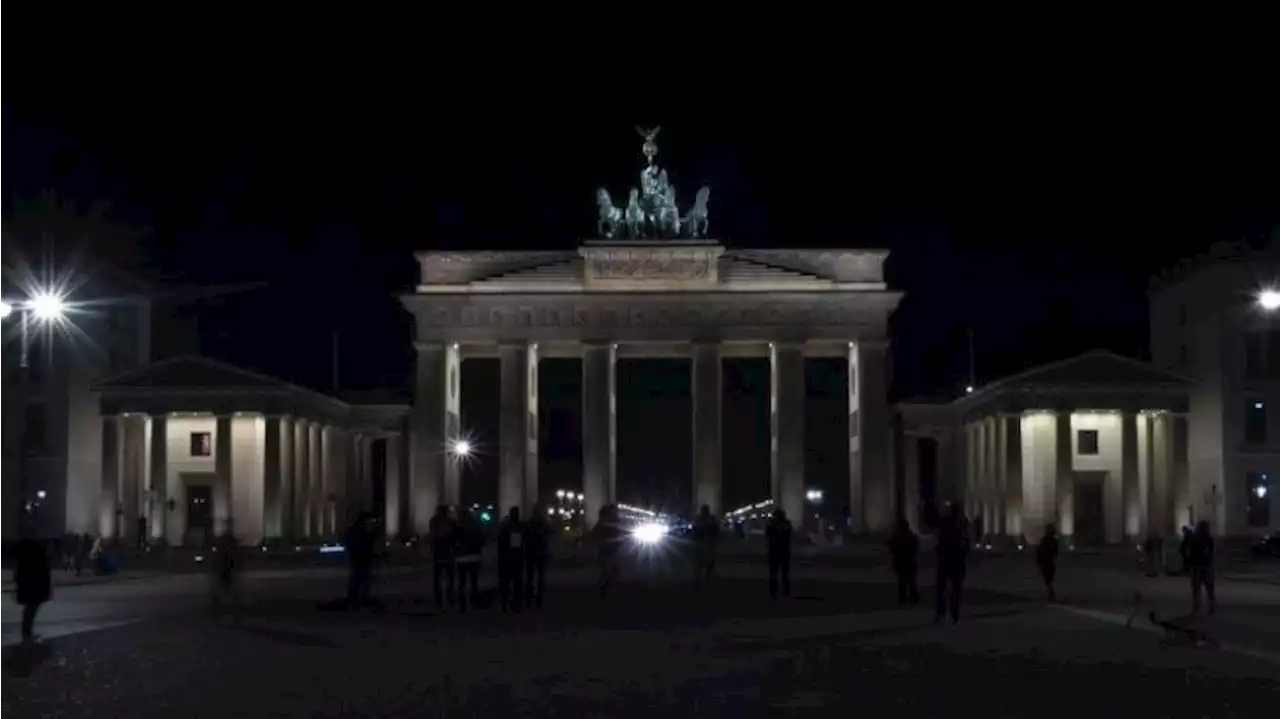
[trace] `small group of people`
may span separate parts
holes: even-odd
[[[456,607],[462,612],[478,604],[481,598],[478,583],[482,552],[487,539],[474,512],[459,512],[441,504],[430,521],[428,532],[433,571],[432,576],[434,600],[437,607]],[[550,528],[543,506],[537,505],[529,519],[522,519],[519,507],[512,507],[502,522],[497,535],[498,594],[502,612],[519,612],[525,607],[542,608],[545,580],[550,553]]]
[[[966,520],[954,505],[947,503],[942,510],[937,524],[936,621],[942,622],[949,613],[953,623],[958,622],[970,541]],[[1208,611],[1211,615],[1216,609],[1213,567],[1214,561],[1214,542],[1208,521],[1200,521],[1194,529],[1184,528],[1180,550],[1184,573],[1190,576],[1193,614],[1201,611],[1203,593],[1208,595]],[[918,571],[919,539],[905,518],[900,518],[888,544],[896,577],[899,604],[918,603],[920,596],[916,578]],[[1036,548],[1034,557],[1049,603],[1058,601],[1055,587],[1060,540],[1056,525],[1049,522]],[[772,549],[771,541],[771,590],[773,571]]]
[[[937,529],[935,599],[935,621],[942,622],[949,614],[953,623],[958,623],[969,548],[968,526],[964,517],[952,504],[946,504],[939,515]],[[917,582],[919,554],[919,539],[905,518],[900,518],[888,542],[892,567],[897,580],[897,596],[900,604],[917,604],[921,597]]]

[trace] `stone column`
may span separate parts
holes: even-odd
[[[291,417],[281,417],[280,438],[281,488],[279,501],[276,511],[277,531],[273,538],[288,539],[295,535],[294,523],[296,519],[294,515],[297,472],[294,443],[296,434],[294,428],[295,419]]]
[[[1058,530],[1064,537],[1072,537],[1074,533],[1073,505],[1074,493],[1073,459],[1074,447],[1074,440],[1071,423],[1071,412],[1067,410],[1060,410],[1055,413],[1055,463],[1056,469],[1052,496],[1055,502]]]
[[[309,421],[298,417],[294,422],[293,430],[294,434],[293,444],[294,454],[294,481],[291,534],[295,541],[308,536],[311,530],[310,513],[310,439]]]
[[[1024,536],[1023,520],[1023,483],[1021,417],[1017,415],[1002,415],[1001,420],[1005,439],[1003,461],[1005,474],[1004,493],[1006,512],[1006,533],[1017,540]]]
[[[526,366],[526,398],[524,418],[525,437],[524,476],[523,494],[525,507],[530,509],[538,503],[540,498],[539,481],[539,368],[540,356],[538,350],[538,345],[534,342],[525,354]],[[611,412],[615,411],[611,403]]]
[[[1139,418],[1135,412],[1127,410],[1121,413],[1121,538],[1127,541],[1141,541],[1143,520],[1141,511],[1138,463],[1139,451],[1137,425]]]
[[[537,448],[537,344],[511,344],[500,346],[500,457],[498,499],[499,514],[504,514],[513,506],[521,508],[522,516],[529,516],[532,501],[536,500]],[[535,490],[530,496],[529,489]],[[530,483],[530,471],[533,479]]]
[[[449,450],[460,435],[460,371],[461,359],[457,343],[418,345],[414,404],[410,430],[410,471],[412,492],[410,502],[415,531],[425,534],[436,506],[443,503],[456,504],[460,501],[459,464]]]
[[[145,451],[145,418],[134,415],[121,418],[121,440],[120,444],[123,466],[120,484],[120,497],[118,501],[118,520],[122,524],[116,529],[120,538],[126,540],[131,545],[135,544],[137,539],[137,517],[142,516],[147,462]]]
[[[307,462],[307,471],[311,476],[311,482],[307,489],[308,522],[311,526],[311,538],[323,537],[325,532],[324,519],[325,500],[324,495],[324,474],[326,462],[324,452],[324,426],[319,422],[312,422],[307,425],[308,435],[306,448],[311,450],[311,457]]]
[[[119,517],[117,510],[121,500],[121,485],[125,471],[123,446],[124,434],[123,418],[116,416],[105,416],[103,420],[103,429],[101,490],[98,527],[100,536],[107,539],[115,538],[122,529],[117,526]]]
[[[232,518],[233,483],[232,478],[232,417],[228,415],[217,415],[214,437],[215,471],[214,485],[212,489],[213,519],[215,536],[220,536],[227,531],[228,523]]]
[[[149,531],[152,539],[156,541],[167,541],[168,501],[169,497],[168,486],[167,453],[168,438],[167,419],[166,415],[153,415],[150,419],[150,446],[149,461],[150,465],[151,513],[149,520]]]
[[[696,513],[703,504],[709,505],[713,515],[719,516],[722,511],[722,463],[721,400],[723,392],[721,358],[718,343],[696,343],[693,349],[692,371],[693,457],[693,508]]]
[[[286,421],[278,416],[265,417],[265,429],[263,453],[263,537],[269,539],[281,537],[282,519],[282,510],[285,492],[283,475],[286,448],[283,436],[287,429]]]
[[[903,462],[903,500],[902,513],[913,530],[920,531],[919,505],[920,489],[919,448],[920,437],[903,433],[901,437]]]
[[[399,536],[401,529],[401,466],[400,438],[398,434],[393,434],[386,437],[385,442],[384,487],[384,520],[386,536],[389,540]]]
[[[1177,527],[1191,523],[1192,518],[1188,506],[1202,499],[1193,496],[1188,467],[1188,422],[1185,414],[1161,413],[1161,420],[1165,427],[1165,436],[1168,442],[1169,466],[1168,478],[1172,503],[1173,507],[1170,512]],[[1210,517],[1214,534],[1220,536],[1226,531],[1225,522],[1225,501],[1214,508],[1216,516]],[[1219,486],[1219,491],[1225,493],[1225,488]]]
[[[803,351],[801,344],[777,343],[772,354],[777,381],[771,385],[771,405],[778,409],[774,417],[778,424],[777,456],[773,498],[775,503],[783,508],[794,527],[804,526],[804,414],[805,384]]]
[[[614,345],[606,343],[592,343],[584,346],[582,366],[583,378],[583,492],[588,526],[593,526],[598,519],[600,507],[615,501],[616,491],[615,459],[616,445],[616,402],[614,380],[616,353]]]
[[[892,531],[895,519],[893,480],[893,464],[890,433],[891,413],[888,399],[891,381],[891,371],[888,341],[858,342],[861,374],[860,400],[862,416],[863,452],[864,466],[863,477],[865,512],[865,524],[870,532],[886,535]]]

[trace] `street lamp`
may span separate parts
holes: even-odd
[[[465,459],[469,457],[473,450],[471,444],[468,440],[460,438],[453,441],[451,448],[452,453],[458,458]]]
[[[19,365],[22,370],[29,368],[30,326],[32,320],[46,326],[60,323],[65,317],[67,305],[63,294],[56,291],[40,290],[31,293],[26,300],[0,300],[0,319],[7,319],[17,311],[20,331],[20,354]],[[19,495],[22,499],[23,505],[29,511],[33,504],[27,500],[26,489],[27,461],[26,456],[26,427],[19,433],[19,466],[17,482]],[[27,372],[22,372],[21,381],[24,391],[23,402],[27,401],[26,393],[29,389]],[[24,517],[19,527],[19,536],[26,536],[28,519]],[[39,499],[43,500],[46,495],[45,490],[39,490]]]
[[[823,491],[819,489],[811,489],[806,491],[806,499],[811,502],[817,504],[821,503],[823,499]]]
[[[1263,310],[1269,312],[1280,309],[1280,291],[1272,288],[1263,288],[1257,292],[1255,300],[1258,306]]]
[[[565,490],[561,489],[556,491],[556,497],[559,499],[564,499],[564,498],[566,494]]]

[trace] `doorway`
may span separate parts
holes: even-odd
[[[1077,472],[1074,490],[1073,513],[1075,543],[1086,545],[1102,545],[1106,542],[1105,527],[1104,488],[1105,482],[1083,476]]]
[[[212,489],[210,485],[187,485],[186,490],[187,504],[186,509],[188,537],[194,537],[197,541],[201,541],[212,534],[213,524]]]

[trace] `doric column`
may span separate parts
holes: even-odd
[[[901,437],[902,447],[904,485],[902,489],[903,495],[902,513],[909,523],[912,529],[916,531],[920,531],[919,510],[920,486],[919,447],[920,437],[903,433]],[[936,461],[935,466],[941,465],[941,461]]]
[[[615,346],[608,343],[589,343],[584,346],[582,363],[583,381],[583,493],[588,525],[592,525],[598,520],[600,507],[615,501],[616,491],[615,458],[616,447]]]
[[[1160,414],[1160,419],[1165,428],[1169,466],[1168,479],[1170,489],[1172,509],[1169,510],[1176,528],[1192,522],[1192,513],[1189,508],[1194,502],[1203,501],[1198,497],[1193,497],[1188,466],[1188,424],[1186,415],[1167,413]],[[1226,531],[1224,510],[1225,504],[1221,503],[1216,507],[1206,508],[1206,517],[1210,519],[1213,533],[1220,535]],[[1208,517],[1208,510],[1214,511],[1216,516]],[[1225,493],[1224,487],[1219,486],[1218,491]],[[1211,491],[1211,486],[1202,488]],[[1197,522],[1202,517],[1195,517]]]
[[[145,417],[134,415],[121,417],[121,451],[123,463],[123,471],[121,475],[118,515],[121,525],[117,530],[119,537],[127,539],[131,545],[137,541],[137,518],[143,514],[144,493],[148,459],[145,452],[145,436],[146,428]]]
[[[309,421],[297,417],[293,423],[293,454],[294,476],[292,502],[292,518],[290,523],[291,537],[296,541],[308,536],[310,532],[310,483],[311,479],[310,466],[310,439]]]
[[[1054,481],[1051,496],[1055,502],[1058,530],[1063,536],[1070,537],[1074,535],[1073,501],[1074,497],[1074,486],[1073,467],[1074,445],[1070,410],[1060,410],[1055,413],[1055,468]]]
[[[461,361],[458,344],[418,344],[414,404],[410,430],[410,481],[412,492],[410,504],[415,532],[425,533],[437,505],[444,503],[455,504],[460,501],[459,464],[448,450],[461,434],[460,419]]]
[[[399,434],[390,434],[385,440],[384,487],[384,515],[385,533],[388,538],[394,538],[399,536],[401,529],[401,505],[402,501],[401,482],[402,472],[401,443]]]
[[[283,434],[287,431],[287,421],[278,416],[273,416],[265,418],[263,457],[263,537],[273,539],[281,536],[282,522],[282,507],[285,501],[284,472],[286,445]]]
[[[693,453],[693,496],[695,513],[704,504],[709,506],[713,515],[719,516],[722,510],[722,475],[721,466],[722,440],[721,423],[722,373],[720,349],[717,343],[696,343],[693,349],[692,373]]]
[[[979,449],[977,427],[975,422],[967,422],[962,425],[965,449],[965,493],[963,506],[965,515],[972,520],[979,516],[980,497],[978,489],[979,473]]]
[[[123,448],[124,436],[123,418],[113,415],[103,417],[102,424],[103,432],[101,490],[98,526],[100,535],[104,538],[116,538],[119,533],[117,508],[121,500],[121,485],[125,469]]]
[[[860,485],[860,499],[850,500],[862,506],[861,531],[881,534],[891,532],[895,519],[891,419],[888,398],[890,378],[889,369],[888,342],[872,340],[850,343],[850,382],[856,385],[856,404],[851,396],[850,411],[851,433],[853,420],[857,416],[857,478],[855,483],[853,441],[851,437],[851,499],[856,484]]]
[[[1135,412],[1127,410],[1121,413],[1121,478],[1120,487],[1121,505],[1121,539],[1129,541],[1141,541],[1143,520],[1140,501],[1138,426],[1139,418]]]
[[[1003,415],[1000,420],[1003,424],[1005,441],[1003,458],[1005,475],[1004,492],[1006,511],[1006,531],[1009,536],[1016,538],[1024,536],[1023,517],[1023,476],[1021,419],[1020,415]]]
[[[314,538],[322,536],[324,532],[323,515],[324,500],[323,493],[323,472],[325,464],[323,452],[323,424],[313,421],[308,423],[308,464],[309,480],[307,495],[309,537]]]
[[[775,343],[772,355],[775,381],[771,385],[771,405],[777,409],[773,419],[777,422],[776,474],[773,484],[773,501],[784,509],[793,526],[804,526],[804,412],[805,386],[803,350],[801,344]]]
[[[212,491],[212,507],[215,535],[220,536],[227,531],[228,523],[232,518],[232,493],[233,481],[232,448],[233,441],[232,428],[232,417],[228,415],[217,415],[214,436],[215,472],[214,485]]]
[[[520,507],[523,516],[527,516],[536,498],[537,461],[537,344],[504,344],[499,349],[500,371],[500,454],[498,504],[502,514],[514,506]]]
[[[151,511],[149,521],[149,531],[153,540],[166,542],[172,545],[174,541],[167,536],[168,511],[168,501],[171,495],[168,484],[167,454],[168,450],[168,424],[166,415],[152,415],[150,419],[149,469],[151,497]]]
[[[294,445],[296,434],[294,429],[295,419],[291,417],[281,417],[280,422],[280,454],[281,480],[279,500],[276,510],[276,533],[268,536],[279,539],[286,539],[295,536],[294,515],[297,474]]]

